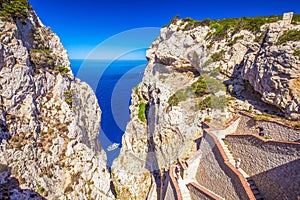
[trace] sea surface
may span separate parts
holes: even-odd
[[[131,102],[131,96],[132,90],[142,79],[147,60],[116,60],[112,62],[107,60],[71,60],[71,67],[75,77],[79,78],[83,81],[88,83],[93,89],[97,97],[100,107],[102,111],[101,128],[99,135],[100,142],[107,155],[108,166],[111,166],[112,162],[119,154],[121,146],[122,136],[126,130],[126,126],[130,119],[130,115],[129,106]],[[111,151],[107,151],[107,147],[114,143],[118,143],[121,145],[115,150]]]

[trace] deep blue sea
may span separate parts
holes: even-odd
[[[119,155],[121,144],[118,149],[111,151],[107,151],[108,146],[114,143],[121,143],[123,135],[126,129],[126,126],[130,119],[129,104],[130,106],[132,88],[134,88],[142,79],[144,70],[148,60],[117,60],[112,62],[103,60],[71,60],[71,67],[74,75],[91,86],[96,94],[100,106],[102,111],[101,130],[99,136],[100,142],[107,154],[108,165],[111,166],[113,159]]]

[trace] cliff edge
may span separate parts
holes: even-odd
[[[283,16],[277,16],[214,20],[207,19],[199,21],[188,18],[184,19],[174,18],[169,25],[161,29],[160,35],[153,43],[147,52],[148,64],[144,74],[143,81],[132,91],[131,119],[122,140],[122,147],[120,155],[114,162],[112,167],[114,178],[114,183],[117,187],[120,198],[130,196],[134,199],[144,199],[153,193],[153,185],[156,189],[154,193],[159,197],[164,171],[179,160],[186,160],[197,147],[198,141],[194,141],[203,134],[201,122],[205,121],[217,127],[221,127],[232,118],[236,112],[242,110],[250,112],[262,118],[275,116],[297,121],[300,117],[299,77],[300,73],[300,34],[299,15],[287,13]]]
[[[100,128],[101,113],[96,96],[88,85],[75,78],[72,73],[68,56],[57,35],[48,28],[44,26],[26,1],[13,1],[11,2],[2,2],[0,14],[0,119],[0,161],[1,165],[0,176],[0,184],[5,191],[0,194],[1,199],[26,199],[35,197],[39,199],[44,197],[48,199],[110,199],[112,195],[110,191],[110,176],[107,169],[105,153],[101,148],[97,138]]]

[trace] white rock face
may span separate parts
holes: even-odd
[[[0,51],[0,142],[2,142],[0,150],[0,164],[4,164],[11,168],[11,176],[19,180],[19,185],[12,199],[21,199],[25,191],[38,191],[40,194],[39,198],[45,197],[49,199],[112,199],[110,188],[110,176],[106,164],[106,157],[97,139],[100,128],[101,112],[95,95],[89,86],[74,77],[71,71],[67,53],[57,36],[43,25],[32,10],[30,11],[28,19],[15,22],[0,21],[0,38],[1,42]],[[0,183],[6,179],[0,177]],[[59,71],[59,65],[64,71]]]
[[[121,198],[129,195],[133,199],[145,199],[150,189],[151,179],[149,172],[168,170],[169,165],[188,158],[189,154],[196,149],[195,139],[202,135],[201,121],[212,120],[212,124],[222,123],[231,118],[237,109],[246,110],[253,107],[254,100],[242,95],[253,89],[260,94],[258,105],[264,102],[275,106],[290,117],[299,117],[299,81],[300,73],[299,56],[293,55],[300,45],[299,41],[289,41],[282,45],[275,45],[279,37],[287,29],[299,30],[300,25],[287,24],[280,21],[265,25],[256,33],[246,30],[240,30],[234,33],[230,31],[224,39],[215,40],[210,36],[215,30],[205,26],[199,26],[190,30],[184,30],[185,23],[178,21],[176,25],[172,24],[168,27],[161,29],[161,34],[152,44],[147,52],[148,64],[145,70],[143,80],[132,92],[131,119],[122,140],[122,147],[120,155],[113,163],[114,184],[118,189]],[[176,105],[170,106],[169,101],[171,96],[182,89],[184,90],[197,80],[200,74],[208,74],[225,83],[229,91],[241,99],[232,101],[223,111],[218,108],[219,101],[212,102],[212,109],[197,109],[197,105],[204,100],[190,95],[185,99],[181,101]],[[218,97],[230,97],[226,90],[214,91],[215,84],[207,82],[208,86],[211,93]],[[141,103],[146,104],[145,121],[139,119]],[[262,34],[266,34],[261,41],[257,40]],[[214,71],[221,72],[214,75]]]
[[[262,30],[266,32],[265,40],[258,49],[245,55],[245,63],[242,70],[242,78],[248,81],[254,88],[257,91],[262,95],[262,100],[267,103],[274,105],[281,109],[285,113],[288,118],[300,119],[300,99],[299,86],[300,62],[299,55],[294,55],[294,51],[300,48],[300,41],[292,41],[279,45],[274,45],[279,37],[283,35],[288,30],[295,30],[300,31],[300,26],[289,25],[289,26],[282,27],[280,23],[276,23],[263,27]]]

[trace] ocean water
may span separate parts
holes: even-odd
[[[132,90],[142,79],[144,70],[148,60],[116,60],[112,62],[104,60],[71,60],[71,67],[74,75],[90,85],[93,89],[96,95],[102,111],[101,128],[99,135],[100,142],[107,154],[108,165],[111,166],[112,162],[119,154],[121,146],[122,136],[126,130],[126,126],[130,119],[130,115],[129,106],[131,102],[131,96]],[[118,149],[111,151],[107,151],[107,147],[114,143],[121,143]]]

